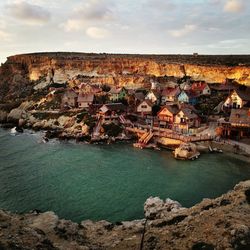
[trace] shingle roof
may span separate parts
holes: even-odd
[[[194,111],[188,108],[183,108],[179,111],[182,111],[186,117],[188,117],[190,119],[198,118],[198,116],[195,112],[194,114]]]
[[[175,115],[176,114],[179,112],[179,109],[177,105],[166,105],[162,107],[162,109],[158,112],[159,114],[162,110],[166,108],[169,112]]]
[[[236,90],[235,90],[239,97],[244,101],[250,101],[250,89],[242,90],[238,90],[240,89]]]
[[[175,88],[167,88],[162,91],[162,96],[177,96],[180,92],[180,91],[179,87]]]
[[[94,95],[92,94],[80,94],[79,93],[77,102],[85,102],[89,103],[93,102],[94,98]]]
[[[243,108],[241,109],[232,109],[231,112],[229,120],[230,123],[234,123],[243,124],[250,126],[250,110],[248,107],[247,109]]]

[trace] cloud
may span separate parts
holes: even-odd
[[[42,25],[46,23],[50,20],[51,15],[49,11],[48,11],[44,8],[37,5],[30,4],[26,2],[22,1],[18,1],[12,4],[8,4],[6,7],[8,12],[11,16],[24,22],[27,24],[32,25]]]
[[[111,0],[88,0],[88,1],[75,8],[71,16],[66,22],[61,25],[64,29],[64,30],[68,32],[73,31],[77,31],[81,30],[85,28],[89,25],[93,25],[93,23],[96,23],[104,21],[109,21],[114,19],[114,13],[111,8],[112,4]]]
[[[7,32],[3,30],[0,30],[0,40],[6,41],[10,41],[11,39],[11,35]]]
[[[146,4],[150,7],[152,8],[156,8],[156,9],[164,11],[168,10],[172,10],[175,9],[176,5],[175,4],[172,0],[147,0]]]
[[[61,26],[66,32],[77,31],[78,31],[83,29],[85,25],[84,21],[79,19],[68,19],[66,22],[61,25]]]
[[[187,24],[189,25],[185,25],[182,29],[171,30],[169,31],[170,35],[177,38],[185,36],[194,31],[197,29],[197,26],[192,24]]]
[[[242,11],[243,11],[244,7],[244,5],[242,1],[240,0],[229,0],[225,3],[224,8],[224,10],[225,12],[238,13]]]
[[[88,29],[87,27],[86,34],[90,37],[96,39],[102,39],[108,36],[109,34],[108,30],[107,30],[103,28],[93,27],[89,27]]]

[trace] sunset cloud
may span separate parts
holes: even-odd
[[[242,1],[240,0],[229,0],[225,3],[224,7],[224,11],[227,12],[237,13],[243,11],[244,7],[244,5]]]

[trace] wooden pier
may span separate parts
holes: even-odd
[[[145,136],[147,139],[146,135],[151,135],[153,134],[154,135],[149,137],[151,138],[150,139],[154,136],[159,137],[163,137],[178,140],[188,143],[189,142],[193,142],[210,141],[214,139],[214,137],[209,135],[199,135],[201,136],[193,135],[186,135],[174,133],[174,132],[168,129],[159,128],[157,127],[153,127],[150,129],[146,126],[136,125],[133,127],[126,127],[126,130],[137,134],[139,138],[143,138]]]

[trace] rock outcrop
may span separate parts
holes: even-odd
[[[105,221],[94,222],[89,220],[79,223],[75,223],[64,219],[60,219],[52,212],[41,213],[37,211],[22,215],[14,214],[4,211],[0,211],[0,249],[80,249],[88,250],[89,249],[151,249],[191,249],[195,250],[200,249],[216,249],[220,250],[231,249],[241,250],[250,249],[250,181],[238,183],[233,190],[218,198],[214,199],[205,199],[200,203],[190,208],[182,208],[180,204],[169,199],[165,202],[157,198],[151,198],[147,200],[144,207],[145,211],[146,219],[139,220],[128,222],[120,222],[115,224]]]
[[[184,76],[188,76],[195,80],[204,80],[210,83],[219,83],[224,82],[226,78],[234,79],[241,84],[250,85],[250,56],[209,56],[201,55],[197,56],[185,55],[128,55],[73,53],[65,53],[39,53],[10,56],[7,60],[0,68],[0,99],[7,100],[10,98],[24,98],[31,94],[33,90],[41,89],[54,82],[59,83],[71,82],[74,86],[74,78],[81,77],[88,82],[131,87],[140,87],[150,84],[150,79],[171,76],[180,78]]]

